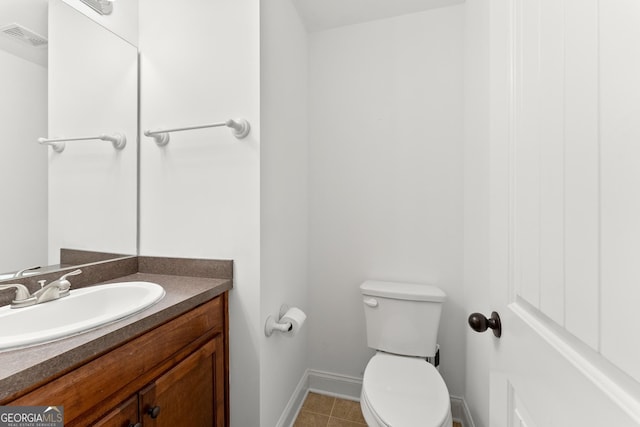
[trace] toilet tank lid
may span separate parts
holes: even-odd
[[[395,299],[422,301],[440,302],[444,302],[446,298],[446,294],[441,289],[436,286],[427,284],[409,283],[369,280],[367,280],[359,286],[363,295],[385,297]]]

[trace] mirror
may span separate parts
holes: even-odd
[[[47,34],[47,0],[7,0],[0,3],[0,86],[5,102],[0,103],[0,132],[2,136],[3,160],[0,170],[0,199],[4,208],[0,212],[0,273],[13,271],[36,265],[47,265],[47,154],[34,141],[47,131],[47,46],[38,42],[38,34],[45,38]],[[28,28],[32,33],[23,38],[19,35]]]
[[[24,274],[48,273],[73,257],[62,259],[59,251],[63,248],[80,249],[86,262],[88,252],[98,252],[97,261],[114,254],[135,254],[137,250],[137,90],[138,71],[136,46],[111,30],[124,28],[118,15],[103,17],[78,0],[3,0],[0,4],[0,90],[4,101],[0,105],[0,128],[3,151],[0,172],[0,236],[0,280],[11,279],[16,271],[32,266],[44,266]],[[37,144],[37,138],[74,138],[116,133],[126,135],[127,145],[117,150],[111,143],[96,139],[67,142],[61,154],[46,145]]]

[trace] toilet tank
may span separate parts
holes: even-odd
[[[443,303],[447,295],[438,287],[426,284],[403,283],[368,280],[360,285],[365,313],[368,346],[374,349],[396,354],[411,356],[432,357],[436,354],[438,328]]]

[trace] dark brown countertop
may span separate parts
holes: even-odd
[[[157,283],[165,289],[166,295],[156,304],[136,314],[95,329],[51,342],[20,349],[8,350],[0,352],[0,403],[8,401],[17,395],[21,390],[30,389],[64,373],[184,313],[232,288],[232,279],[226,278],[192,277],[162,274],[135,273],[104,282],[111,283],[126,281],[145,281]],[[56,304],[54,301],[46,304]]]

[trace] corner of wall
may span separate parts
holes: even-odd
[[[465,42],[464,85],[465,107],[464,158],[464,287],[465,300],[464,305],[467,312],[490,312],[489,289],[490,284],[489,271],[489,172],[490,165],[489,124],[489,13],[490,3],[482,0],[466,0],[465,5]],[[488,398],[490,341],[487,337],[479,336],[467,328],[465,336],[465,381],[464,408],[469,417],[473,414],[475,422],[480,426],[489,426],[489,402]]]
[[[260,189],[260,265],[261,286],[260,319],[263,325],[268,315],[277,316],[282,303],[308,312],[307,284],[308,212],[307,158],[308,154],[307,121],[307,99],[308,85],[306,33],[291,0],[261,1],[260,16],[260,106],[261,128]],[[298,403],[300,386],[298,381],[307,367],[307,342],[309,323],[307,322],[299,333],[292,337],[276,333],[268,338],[260,336],[260,423],[265,426],[288,425],[288,416]],[[293,389],[294,401],[287,402]]]

